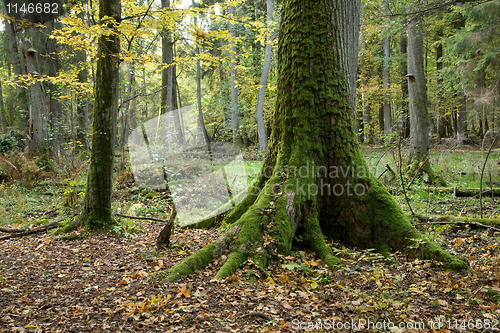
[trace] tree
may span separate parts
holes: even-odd
[[[234,25],[234,22],[232,22],[229,29],[231,34],[230,61],[231,83],[231,107],[232,105],[231,119],[233,139],[233,142],[239,145],[241,144],[241,134],[239,133],[239,129],[241,114],[239,110],[238,99],[237,75],[236,62],[236,37]],[[235,19],[235,11],[234,6],[229,6],[228,11],[231,19]]]
[[[258,134],[259,144],[259,148],[263,151],[267,151],[267,138],[263,114],[264,101],[266,92],[268,75],[271,63],[272,47],[272,35],[271,31],[269,31],[266,39],[266,43],[264,61],[260,82],[256,114]],[[266,18],[267,22],[267,28],[270,29],[270,23],[273,18],[274,4],[274,0],[267,0],[267,14]]]
[[[392,131],[392,124],[390,92],[389,93],[390,77],[390,66],[389,62],[390,54],[390,37],[388,29],[385,29],[385,35],[383,41],[383,105],[384,127],[384,136],[390,136]],[[385,2],[385,10],[387,19],[390,19],[390,10],[388,2]]]
[[[25,39],[21,46],[21,50],[24,61],[25,73],[34,80],[28,85],[29,99],[29,126],[28,135],[30,153],[46,153],[48,146],[48,138],[47,107],[45,95],[42,88],[42,84],[37,79],[40,74],[36,57],[37,52],[28,39]],[[41,37],[41,34],[34,29],[32,29],[36,36]]]
[[[2,121],[2,131],[5,135],[7,132],[7,124],[5,110],[3,100],[2,84],[2,80],[0,78],[0,109]]]
[[[329,266],[338,262],[324,240],[324,236],[341,241],[347,245],[365,248],[374,248],[381,253],[405,249],[415,256],[443,261],[446,267],[458,269],[467,267],[466,263],[453,257],[433,243],[422,240],[394,200],[368,169],[353,128],[352,115],[354,88],[351,84],[356,74],[346,58],[358,42],[360,1],[346,0],[285,0],[283,4],[278,51],[278,95],[268,153],[259,177],[250,189],[247,197],[223,219],[231,226],[219,239],[207,245],[170,270],[167,279],[172,281],[204,267],[228,248],[230,253],[215,278],[228,277],[250,257],[262,269],[272,255],[290,253],[294,236],[301,236],[305,244]],[[213,224],[213,218],[199,223],[198,227]],[[413,245],[417,250],[407,249]]]
[[[4,19],[5,33],[7,38],[10,58],[14,74],[14,78],[16,82],[23,73],[20,59],[20,55],[16,35],[16,29],[15,22]],[[26,117],[29,108],[27,100],[27,91],[21,84],[16,84],[17,99],[19,107],[19,110],[22,115],[22,119],[20,128],[25,129],[28,127],[26,122],[24,120]],[[4,0],[3,5],[4,13],[7,14],[6,2]],[[13,116],[11,119],[11,124],[13,121]]]
[[[121,5],[120,0],[99,0],[99,16],[100,24],[107,27],[109,35],[103,34],[99,37],[98,48],[96,77],[92,129],[92,148],[83,208],[80,218],[80,223],[90,229],[106,228],[112,226],[115,222],[111,215],[111,203],[115,141],[117,126],[118,101],[120,52],[120,41],[114,24],[120,21],[121,11]]]
[[[411,170],[415,171],[419,170],[427,174],[431,183],[442,182],[438,177],[434,175],[429,159],[429,118],[427,106],[427,91],[426,80],[424,71],[423,20],[420,14],[412,14],[409,16],[408,29],[408,56],[407,60],[408,72],[408,90],[409,102],[410,124],[410,146],[409,161],[412,166]],[[415,12],[414,8],[418,8],[421,0],[417,0],[410,3],[409,13]]]
[[[62,138],[61,127],[60,121],[62,117],[62,106],[58,99],[58,95],[59,93],[57,85],[51,82],[46,83],[48,102],[48,109],[50,128],[50,152],[52,157],[58,158],[60,151],[60,146]],[[45,58],[45,65],[48,69],[47,71],[49,76],[53,77],[57,77],[59,68],[58,58],[56,50],[57,46],[56,39],[48,37],[54,28],[54,21],[47,22],[47,30],[45,33],[45,45],[47,54]]]

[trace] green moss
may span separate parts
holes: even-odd
[[[255,255],[254,255],[252,259],[255,264],[262,270],[265,270],[269,256],[268,254],[261,252],[260,252]]]
[[[168,275],[166,279],[168,282],[172,282],[178,279],[186,276],[198,269],[201,269],[205,267],[214,259],[216,246],[212,243],[210,243],[187,258],[182,261],[181,263],[174,266],[170,269]]]
[[[291,253],[292,245],[293,234],[293,230],[290,222],[290,218],[287,213],[286,208],[286,200],[284,195],[281,195],[276,201],[276,210],[274,214],[273,220],[274,222],[272,236],[275,242],[276,250],[281,254],[287,255]]]
[[[215,226],[216,224],[216,217],[214,216],[195,223],[182,226],[181,229],[194,229],[211,228]]]
[[[486,287],[487,290],[486,295],[490,297],[498,303],[500,303],[500,294],[499,292],[495,290],[490,287]]]
[[[432,242],[426,242],[424,245],[424,259],[442,263],[444,268],[450,270],[456,271],[465,270],[469,270],[470,268],[468,262],[459,259],[451,255],[447,252],[443,250],[436,244]]]
[[[305,230],[304,237],[306,242],[312,251],[316,252],[317,257],[321,259],[324,263],[330,266],[336,265],[340,263],[339,259],[333,255],[331,248],[326,244],[319,222],[317,218],[317,212],[315,211],[306,217],[303,225]]]
[[[55,238],[54,237],[54,241],[70,241],[84,239],[86,238],[86,233],[82,233],[84,234],[76,234],[63,236]]]
[[[500,219],[496,219],[478,218],[466,218],[466,221],[471,222],[475,222],[486,225],[493,226],[500,226]]]
[[[216,279],[229,277],[238,269],[240,268],[242,264],[246,261],[248,255],[247,251],[234,251],[229,254],[227,261],[224,264],[219,270],[215,277]]]

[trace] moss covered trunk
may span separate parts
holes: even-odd
[[[402,250],[413,244],[417,249],[410,254],[421,257],[437,259],[454,268],[466,267],[465,263],[454,258],[434,245],[418,241],[419,236],[393,198],[370,172],[362,153],[352,125],[350,92],[347,76],[356,74],[342,67],[350,43],[357,43],[357,37],[348,38],[352,31],[344,33],[343,29],[353,29],[359,22],[359,1],[345,0],[285,0],[283,4],[278,54],[278,96],[268,154],[259,178],[250,190],[249,194],[225,219],[234,226],[228,233],[212,245],[212,250],[205,248],[170,270],[169,279],[173,280],[205,265],[224,248],[229,247],[230,254],[216,277],[230,276],[250,256],[258,266],[264,267],[268,258],[278,253],[287,254],[291,253],[293,237],[300,235],[307,245],[328,265],[338,263],[323,236],[340,241],[347,245],[375,249],[382,253],[394,250]]]
[[[120,56],[120,42],[112,23],[108,23],[103,19],[111,17],[116,21],[120,21],[121,9],[120,0],[99,0],[99,13],[101,24],[106,24],[112,33],[108,36],[102,35],[99,39],[97,68],[96,73],[96,82],[94,94],[94,103],[92,129],[92,136],[91,157],[86,188],[83,211],[81,217],[81,223],[89,229],[96,229],[110,227],[114,222],[111,213],[111,201],[113,174],[114,152],[118,106],[118,91]]]

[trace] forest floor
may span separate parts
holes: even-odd
[[[500,291],[500,230],[491,228],[485,229],[472,223],[464,225],[414,222],[424,236],[434,241],[454,255],[467,258],[471,266],[471,272],[449,272],[433,266],[431,262],[407,259],[403,253],[396,253],[384,258],[373,251],[346,248],[339,244],[331,244],[337,256],[347,265],[336,273],[329,269],[310,252],[300,247],[300,239],[296,239],[293,254],[287,257],[276,257],[263,272],[249,260],[234,276],[224,280],[213,280],[214,276],[225,260],[224,255],[204,270],[171,284],[162,281],[166,270],[220,235],[223,227],[206,230],[175,230],[169,249],[159,252],[155,250],[155,242],[163,223],[126,219],[120,228],[108,233],[87,233],[80,228],[67,235],[40,234],[0,241],[0,332],[311,332],[478,332],[500,330],[500,307],[492,290]],[[464,215],[472,219],[478,212],[478,201],[437,193],[432,195],[417,186],[409,194],[414,210],[425,215]],[[124,207],[136,206],[138,215],[164,217],[169,214],[166,193],[141,192],[128,186],[118,186],[114,196],[115,203]],[[42,216],[43,210],[28,209],[24,217],[27,223],[35,224],[42,218],[53,220],[65,213],[61,209]],[[483,212],[488,217],[498,217],[499,198],[485,198]],[[32,190],[40,194],[51,192],[41,186]],[[408,210],[401,193],[396,199]]]

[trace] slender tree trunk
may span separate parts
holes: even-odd
[[[134,62],[131,62],[130,67],[129,79],[130,85],[130,97],[128,97],[133,99],[130,101],[129,110],[130,128],[134,129],[135,128],[137,127],[137,118],[136,114],[137,104],[137,98],[136,100],[135,95],[137,92],[137,87],[135,71],[136,71],[135,64]]]
[[[185,145],[185,139],[184,128],[181,114],[179,111],[179,106],[177,97],[177,93],[179,90],[177,82],[176,66],[174,63],[172,71],[173,78],[172,87],[172,105],[174,124],[175,128],[177,132],[177,140],[180,145]]]
[[[369,170],[353,128],[348,76],[354,79],[356,73],[342,68],[349,46],[358,44],[358,35],[348,35],[346,29],[359,23],[360,0],[285,0],[283,4],[278,51],[278,64],[277,103],[267,157],[260,175],[251,188],[247,197],[224,218],[229,227],[225,234],[170,269],[167,279],[172,281],[204,267],[229,248],[230,252],[215,278],[231,276],[250,257],[260,268],[264,268],[268,258],[276,254],[290,254],[294,237],[300,235],[308,247],[329,266],[339,263],[325,242],[324,236],[341,241],[346,245],[364,248],[373,248],[382,253],[406,248],[409,255],[443,261],[445,267],[458,269],[468,267],[465,263],[456,259],[431,242],[414,242],[420,237],[395,201]],[[418,246],[417,252],[406,247],[412,245]]]
[[[384,125],[384,136],[390,136],[392,131],[391,101],[390,93],[389,89],[390,79],[390,65],[389,61],[390,53],[390,38],[389,34],[388,29],[385,30],[386,34],[383,41],[383,51],[384,55],[383,62],[383,103]],[[389,16],[389,7],[386,1],[386,15]]]
[[[182,145],[184,142],[184,136],[177,108],[175,80],[176,80],[175,67],[173,63],[173,45],[171,33],[168,29],[163,30],[162,45],[162,62],[169,66],[163,69],[162,74],[161,110],[160,113],[168,113],[173,112],[173,117],[175,129],[177,132],[177,143]],[[165,9],[170,7],[170,0],[162,0],[162,8]]]
[[[423,31],[423,21],[418,15],[412,15],[409,20],[408,29],[408,82],[409,92],[410,130],[410,160],[419,163],[427,160],[429,152],[429,125],[427,105],[427,97],[426,80],[424,72]],[[414,11],[413,7],[408,11]]]
[[[58,90],[59,90],[55,84],[49,83],[47,84],[48,92],[49,108],[50,130],[51,130],[50,137],[51,156],[56,159],[59,155],[60,141],[62,138],[60,127],[60,121],[62,114],[62,108],[57,98]],[[55,38],[47,38],[46,43],[46,47],[48,55],[45,61],[49,70],[48,71],[48,75],[53,77],[57,76],[58,68],[58,62],[56,50],[57,46]],[[46,24],[48,28],[47,35],[53,30],[53,21]]]
[[[76,139],[78,143],[78,149],[88,150],[89,146],[87,137],[89,120],[89,96],[83,92],[79,92],[76,97],[77,103],[76,112],[77,124],[76,135]],[[81,50],[76,53],[75,60],[83,65],[82,69],[78,72],[78,81],[81,83],[87,83],[88,79],[87,59],[87,55],[85,50]]]
[[[467,140],[467,108],[466,97],[464,89],[463,89],[456,94],[459,96],[460,104],[457,110],[456,115],[456,122],[457,142],[462,143]]]
[[[209,139],[204,122],[202,105],[201,84],[201,62],[199,58],[200,53],[200,49],[197,41],[195,45],[195,52],[198,57],[197,60],[196,83],[197,81],[197,96],[198,118],[197,122],[198,134],[202,135],[204,141],[209,145]],[[194,20],[194,25],[197,26],[197,18],[195,15]],[[192,2],[194,7],[194,0]],[[180,101],[180,95],[179,98]]]
[[[162,70],[162,80],[161,103],[161,113],[170,112],[172,109],[172,103],[173,69],[173,47],[171,39],[171,34],[166,28],[163,32],[162,43],[162,64],[169,66]],[[161,0],[162,9],[170,8],[170,0]]]
[[[236,36],[234,27],[234,23],[231,22],[229,29],[231,35],[230,60],[231,84],[231,104],[232,108],[231,119],[233,139],[233,143],[240,145],[242,144],[241,134],[239,128],[241,115],[239,110],[238,99],[237,77],[236,60],[236,55],[237,49],[235,40]],[[235,16],[235,10],[234,6],[229,6],[228,9],[229,15],[234,18]]]
[[[440,139],[446,136],[446,121],[445,117],[441,98],[442,94],[442,89],[443,79],[438,77],[436,82],[437,84],[437,88],[438,92],[437,97],[437,103],[436,107],[438,111],[437,129],[438,139]],[[438,40],[435,48],[436,52],[436,69],[439,74],[442,69],[443,65],[441,61],[443,56],[443,46],[439,39],[443,36],[442,28],[437,31],[437,36]]]
[[[29,130],[29,145],[30,153],[45,153],[48,148],[48,133],[47,110],[47,105],[41,82],[35,81],[28,86],[30,107]],[[28,40],[25,40],[22,44],[22,53],[24,60],[26,73],[36,79],[40,74],[36,56],[37,52]]]
[[[23,67],[21,63],[21,55],[19,51],[16,34],[15,23],[4,20],[5,34],[7,38],[9,52],[10,58],[12,65],[14,74],[14,78],[17,83],[19,76],[27,73],[23,73]],[[24,87],[23,89],[19,83],[16,87],[17,96],[16,99],[18,101],[19,111],[19,127],[20,129],[28,131],[29,110],[28,95],[27,91]],[[6,2],[7,1],[3,1],[4,14],[8,12],[5,6]],[[12,117],[11,122],[14,122],[14,117]]]
[[[366,143],[373,143],[373,130],[371,126],[371,104],[367,96],[367,92],[368,88],[366,78],[368,74],[366,71],[366,62],[367,62],[365,54],[366,52],[366,42],[364,36],[362,36],[361,41],[361,51],[362,57],[360,63],[362,67],[360,68],[361,84],[361,93],[363,112],[363,141]]]
[[[111,214],[111,202],[113,179],[114,152],[116,136],[119,87],[120,41],[116,33],[106,35],[101,35],[98,42],[97,63],[93,117],[93,127],[91,156],[83,209],[81,216],[81,223],[89,229],[109,228],[116,223]],[[121,17],[121,5],[120,0],[99,0],[99,15],[100,23],[110,30],[114,30],[111,23],[107,24],[106,20],[109,16],[118,22]]]
[[[2,121],[2,130],[5,135],[7,132],[7,123],[4,105],[3,93],[2,86],[2,82],[0,78],[0,109]]]
[[[274,4],[274,0],[266,0],[267,8],[267,14],[266,18],[267,24],[268,34],[266,38],[266,43],[264,61],[260,82],[260,86],[258,96],[257,108],[256,113],[259,147],[261,151],[267,151],[267,138],[266,131],[263,114],[263,109],[267,85],[267,81],[270,67],[271,63],[272,47],[271,43],[273,38],[272,33],[270,30],[270,23],[273,19]]]
[[[410,135],[409,109],[408,100],[408,79],[405,75],[408,73],[407,66],[407,37],[403,35],[400,40],[400,44],[401,62],[400,66],[401,78],[402,107],[402,115],[401,113],[402,121],[402,134],[403,138],[408,138]]]

